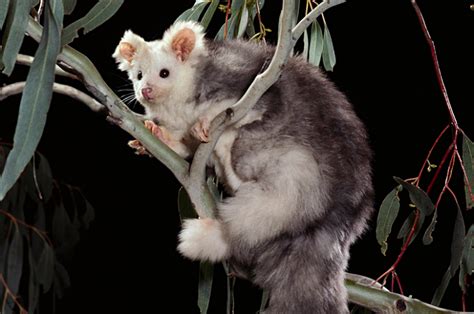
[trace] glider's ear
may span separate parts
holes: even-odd
[[[143,38],[135,34],[131,31],[127,30],[121,40],[119,44],[116,48],[112,56],[113,56],[118,64],[119,69],[125,71],[129,70],[132,62],[135,57],[140,50],[145,48],[146,43]]]

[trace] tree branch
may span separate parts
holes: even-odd
[[[399,294],[388,291],[378,284],[372,279],[362,276],[349,273],[346,273],[345,281],[345,285],[347,289],[350,302],[367,308],[377,313],[430,313],[434,314],[441,313],[461,313],[440,308],[413,298],[404,296]]]
[[[105,110],[104,106],[96,100],[90,96],[83,92],[71,86],[65,85],[64,84],[54,83],[53,86],[53,91],[57,93],[69,96],[83,103],[89,107],[92,111],[96,112],[100,112]],[[17,82],[0,88],[0,101],[1,101],[10,96],[22,93],[26,82]]]

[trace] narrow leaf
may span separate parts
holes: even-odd
[[[36,267],[35,260],[33,256],[33,250],[30,248],[28,251],[29,272],[28,283],[28,313],[35,313],[35,310],[38,302],[39,296],[39,288],[38,283],[36,277]]]
[[[451,270],[449,266],[445,273],[440,284],[436,290],[432,299],[431,304],[436,305],[434,306],[439,306],[441,302],[447,288],[452,277],[451,276]]]
[[[200,265],[199,271],[198,294],[198,305],[201,314],[205,314],[207,313],[210,301],[212,287],[213,277],[214,265],[208,262],[201,262]]]
[[[458,277],[458,284],[463,293],[466,293],[467,289],[466,280],[467,275],[464,267],[460,267],[460,269]]]
[[[269,291],[267,290],[263,290],[262,295],[260,307],[260,309],[259,313],[264,313],[264,311],[267,307],[269,299]]]
[[[466,274],[471,275],[474,273],[474,223],[469,229],[467,234],[464,240],[464,246],[463,250],[462,263],[464,270]]]
[[[6,17],[4,34],[2,40],[2,55],[1,62],[3,65],[3,73],[9,76],[12,72],[16,61],[16,57],[19,51],[23,41],[27,24],[28,18],[32,3],[32,0],[10,0],[11,2],[6,13]],[[5,11],[1,14],[5,15]]]
[[[450,263],[451,277],[453,277],[460,265],[463,251],[464,240],[465,236],[465,225],[463,216],[460,208],[458,207],[456,218],[454,226],[452,239],[451,250],[451,259]]]
[[[3,25],[5,21],[7,15],[9,3],[10,3],[10,0],[0,0],[0,30],[4,29],[3,28]]]
[[[61,298],[64,296],[64,292],[66,288],[67,288],[71,285],[70,278],[70,277],[67,271],[63,265],[56,260],[54,266],[54,291],[55,295],[59,298]]]
[[[186,219],[193,218],[197,218],[197,216],[190,199],[184,187],[179,188],[178,197],[178,209],[181,222],[182,222]]]
[[[205,30],[207,29],[218,7],[220,1],[218,0],[212,0],[212,2],[206,11],[201,21],[201,25],[203,26]]]
[[[312,25],[311,32],[311,36],[308,61],[316,66],[319,66],[321,59],[324,45],[323,34],[322,29],[318,21],[315,21]]]
[[[398,240],[399,239],[403,238],[403,241],[406,242],[410,231],[414,223],[415,219],[416,211],[412,211],[405,221],[400,230],[397,236]],[[418,222],[413,235],[410,241],[409,245],[413,242],[419,233],[423,224],[425,219],[425,215],[421,212],[419,212],[419,217]]]
[[[474,208],[474,144],[468,137],[464,135],[463,138],[462,155],[462,159],[466,177],[464,181],[465,185],[466,205],[468,209]]]
[[[392,229],[393,224],[398,215],[400,206],[400,200],[398,194],[400,190],[400,187],[396,187],[383,200],[378,213],[376,229],[376,237],[378,242],[381,247],[381,251],[384,256],[388,247],[387,241]]]
[[[44,294],[49,291],[52,285],[54,276],[54,269],[55,255],[53,249],[49,245],[45,243],[43,247],[43,251],[37,264],[37,279],[39,284],[44,288],[42,290]]]
[[[322,56],[324,68],[328,71],[333,71],[334,67],[336,63],[336,58],[332,39],[329,30],[329,29],[326,24],[325,26],[324,33],[324,43],[323,47]]]
[[[242,12],[241,13],[240,20],[237,33],[237,38],[241,38],[245,33],[249,19],[249,12],[246,6],[243,6]]]
[[[79,36],[78,31],[82,29],[84,34],[85,34],[101,25],[109,19],[116,13],[123,3],[124,0],[100,0],[85,16],[65,27],[63,32],[62,39],[62,46],[70,43]]]
[[[78,0],[63,0],[64,12],[65,15],[69,15],[70,14],[74,11],[77,1]]]
[[[432,235],[434,231],[437,221],[437,210],[435,210],[430,224],[427,228],[424,234],[423,239],[423,244],[426,245],[430,245],[433,241],[433,237]]]
[[[41,137],[46,122],[46,118],[52,95],[52,87],[54,80],[55,63],[60,50],[60,44],[59,40],[61,31],[63,15],[62,2],[59,0],[46,1],[45,20],[45,25],[42,37],[27,78],[20,104],[19,114],[14,137],[14,146],[7,158],[5,168],[0,179],[0,200],[3,199],[8,191],[17,180],[25,167],[31,159]]]
[[[421,212],[427,216],[430,216],[434,211],[434,205],[431,200],[425,192],[419,188],[397,177],[393,177],[395,181],[403,186],[409,193],[410,199],[413,203]]]
[[[192,8],[189,9],[182,13],[176,20],[177,21],[198,21],[203,11],[209,3],[206,1],[196,1]]]
[[[309,38],[307,28],[304,32],[303,37],[303,50],[302,55],[307,61],[309,56],[308,54],[309,52],[309,47],[310,43],[309,42]]]
[[[23,261],[23,240],[18,226],[14,227],[12,239],[10,243],[8,252],[7,261],[7,275],[6,277],[8,286],[11,291],[13,295],[17,295],[19,290],[20,280],[22,275]]]

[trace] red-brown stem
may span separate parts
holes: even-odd
[[[416,1],[417,0],[411,0],[412,5],[415,11],[417,16],[424,35],[427,42],[430,48],[432,59],[434,66],[438,83],[446,103],[447,108],[449,112],[451,121],[455,128],[455,139],[457,136],[458,124],[448,96],[446,86],[445,86],[440,67],[434,42],[431,37],[422,13]]]
[[[444,134],[448,129],[450,127],[449,123],[441,132],[436,139],[429,151],[426,158],[425,159],[419,173],[415,183],[416,187],[417,185],[418,187],[421,180],[421,177],[425,168],[425,167],[429,160],[434,149],[437,145],[440,140]]]
[[[417,208],[415,211],[415,216],[412,227],[403,246],[402,247],[400,252],[396,260],[392,265],[387,271],[377,278],[375,282],[379,282],[382,278],[388,277],[387,276],[395,271],[402,258],[410,243],[412,238],[413,237],[419,220],[420,214],[419,210]]]
[[[459,153],[459,151],[456,151],[456,156],[459,162],[460,166],[462,170],[463,176],[466,183],[471,200],[473,200],[474,202],[474,196],[473,191],[468,178],[462,159]]]
[[[5,296],[3,300],[3,303],[5,303],[7,299],[8,295],[18,307],[20,310],[20,314],[27,314],[27,310],[20,304],[17,298],[12,292],[9,287],[3,275],[3,273],[0,273],[0,284],[2,284],[4,286],[5,290]]]
[[[51,241],[47,235],[47,232],[39,229],[36,227],[25,222],[21,220],[20,220],[11,214],[1,209],[0,210],[0,214],[2,214],[9,218],[14,224],[19,224],[27,228],[32,230],[34,232],[44,241],[45,241],[52,247],[53,245]]]
[[[429,194],[435,183],[437,178],[441,171],[449,155],[453,149],[453,142],[446,151],[442,158],[442,159],[434,175],[429,184],[427,190],[426,188],[426,193]]]
[[[228,31],[228,19],[230,14],[231,4],[231,0],[228,0],[227,5],[225,18],[224,35],[224,39],[227,39]]]
[[[395,271],[394,270],[395,279],[397,283],[400,293],[400,294],[404,295],[403,286],[402,288],[401,282],[399,278],[399,277]]]
[[[447,189],[454,195],[450,189],[449,188],[449,183],[451,179],[455,161],[456,160],[455,156],[456,156],[454,152],[452,155],[451,153],[451,158],[449,163],[445,180],[443,187],[440,193],[434,206],[436,207],[434,208],[438,208],[440,202],[443,196]]]

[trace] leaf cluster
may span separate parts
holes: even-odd
[[[38,312],[38,306],[41,295],[49,293],[59,297],[63,295],[64,291],[70,284],[69,276],[64,265],[70,259],[73,247],[78,243],[81,229],[88,228],[94,217],[94,209],[77,188],[54,181],[49,163],[43,155],[36,153],[33,158],[28,164],[18,180],[0,203],[0,271],[3,281],[0,286],[1,313],[13,313],[15,309],[26,310],[32,314]],[[0,169],[5,166],[6,156],[11,150],[10,146],[0,144]],[[19,300],[18,295],[23,296]]]

